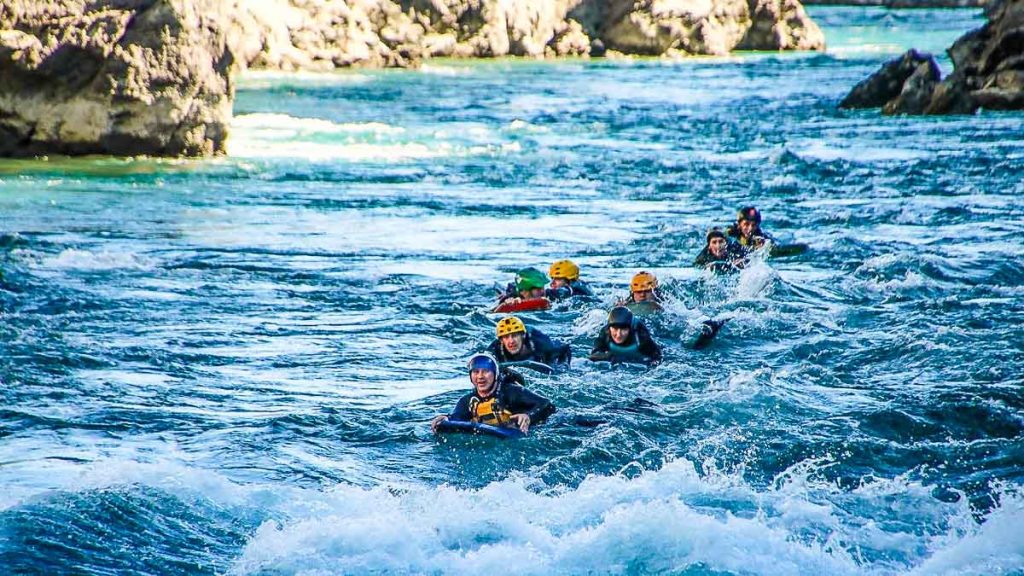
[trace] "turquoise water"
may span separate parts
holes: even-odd
[[[985,112],[973,117],[883,118],[875,111],[836,111],[836,102],[882,61],[912,46],[937,51],[982,20],[976,11],[904,11],[820,7],[812,9],[831,43],[827,54],[754,54],[682,61],[434,62],[419,71],[362,71],[328,75],[250,74],[240,84],[229,157],[207,161],[43,160],[0,163],[2,289],[0,293],[0,566],[12,574],[461,574],[493,566],[523,574],[1024,574],[1024,382],[1023,115]],[[555,400],[560,412],[523,441],[432,437],[426,423],[469,390],[463,360],[492,339],[492,287],[522,265],[573,257],[601,299],[525,317],[584,357],[605,313],[640,268],[657,273],[669,298],[666,313],[649,321],[668,358],[654,370],[609,369],[577,361],[567,375],[531,377],[530,387]],[[773,234],[812,246],[805,256],[757,263],[734,278],[711,278],[690,267],[708,225],[725,223],[744,203],[759,205]],[[708,316],[731,318],[711,348],[697,353],[684,346]]]

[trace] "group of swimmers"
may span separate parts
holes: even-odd
[[[501,427],[516,427],[525,434],[530,426],[543,420],[556,410],[549,400],[526,389],[525,380],[518,372],[501,366],[530,364],[547,368],[568,367],[572,356],[569,344],[556,341],[536,328],[528,328],[520,318],[510,314],[497,322],[494,339],[485,352],[474,353],[467,365],[474,390],[462,397],[450,414],[435,416],[430,427],[436,432],[440,423],[446,420],[478,423]],[[660,310],[657,277],[649,272],[642,271],[634,275],[630,283],[630,294],[609,311],[606,323],[595,340],[588,359],[594,361],[641,363],[652,367],[662,361],[662,352],[645,323],[635,314]],[[774,242],[773,238],[761,230],[761,214],[754,206],[739,209],[736,222],[725,230],[715,227],[707,232],[705,244],[694,265],[720,273],[735,271],[746,265],[752,252]],[[509,285],[499,297],[499,304],[515,304],[537,299],[562,300],[576,297],[593,298],[594,294],[580,276],[580,268],[570,260],[559,260],[549,267],[549,277],[535,267],[518,270],[514,283]],[[706,321],[702,337],[713,338],[722,322]]]

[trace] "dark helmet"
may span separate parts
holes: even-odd
[[[757,208],[752,206],[748,206],[740,209],[737,215],[737,221],[749,220],[755,223],[755,225],[760,225],[761,221],[761,215]]]
[[[623,306],[619,306],[612,309],[609,314],[607,324],[609,326],[625,328],[631,328],[634,320],[633,313],[627,308]]]
[[[710,244],[710,241],[714,238],[721,238],[727,240],[727,238],[724,232],[721,228],[717,227],[712,227],[706,234],[706,244]]]

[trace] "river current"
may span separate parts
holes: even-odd
[[[0,571],[4,574],[462,574],[484,570],[520,574],[1024,574],[1024,114],[984,112],[974,116],[882,118],[877,110],[840,112],[835,105],[855,83],[910,46],[941,53],[957,36],[983,23],[979,11],[814,7],[830,48],[823,54],[751,54],[682,60],[434,61],[415,71],[354,71],[329,75],[250,73],[241,79],[228,157],[203,161],[52,159],[0,162]],[[469,390],[464,360],[494,338],[493,291],[523,265],[543,268],[561,257],[575,260],[600,299],[523,316],[527,323],[573,345],[573,370],[556,376],[529,375],[529,387],[554,400],[559,412],[521,441],[431,435],[427,422]],[[655,369],[608,368],[583,361],[608,309],[641,268],[658,274],[668,301],[665,313],[647,320],[667,359]],[[736,277],[715,277],[691,267],[708,226],[728,224],[747,203],[761,208],[767,232],[811,245],[805,255],[757,261]],[[685,345],[708,317],[730,319],[711,347],[696,352]]]

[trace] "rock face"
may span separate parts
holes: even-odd
[[[121,0],[106,2],[79,0],[0,0],[0,155],[18,156],[44,154],[207,155],[223,151],[233,94],[229,73],[234,61],[217,24],[219,16],[216,1],[174,0]]]
[[[940,82],[938,69],[930,55],[924,62],[923,56],[912,50],[899,59],[885,64],[879,72],[858,84],[839,105],[848,108],[883,107],[883,114],[969,114],[980,108],[1001,110],[1024,109],[1024,0],[996,0],[985,10],[989,20],[986,25],[961,37],[947,51],[954,65],[954,71]]]
[[[292,70],[325,70],[353,66],[414,66],[425,58],[441,56],[460,57],[598,55],[620,53],[652,55],[723,54],[735,49],[770,50],[823,49],[824,37],[797,0],[0,0],[0,156],[20,156],[52,153],[187,156],[211,155],[223,151],[233,95],[232,69],[246,67]]]
[[[240,60],[255,68],[285,69],[328,69],[350,66],[407,66],[429,57],[462,57],[603,55],[607,49],[626,54],[655,55],[724,54],[735,49],[768,50],[823,50],[825,37],[796,0],[350,0],[343,2],[324,0],[235,0],[231,38]]]

